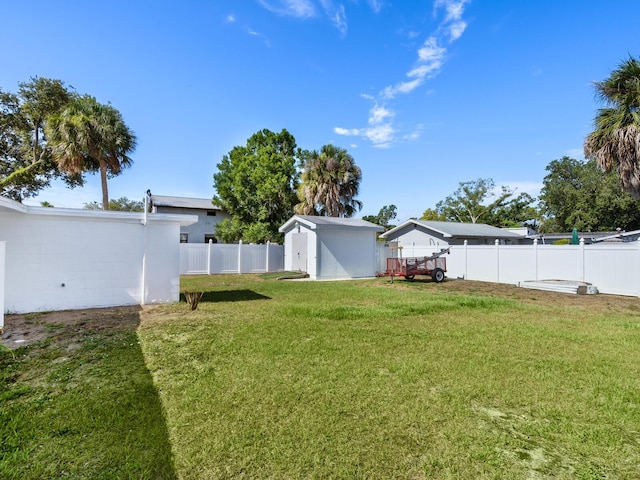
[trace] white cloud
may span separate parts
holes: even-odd
[[[394,129],[390,123],[386,123],[370,127],[365,130],[364,135],[373,143],[375,147],[382,148],[387,148],[391,143],[394,138],[395,133]]]
[[[371,108],[368,121],[370,125],[374,125],[382,123],[386,118],[394,117],[394,113],[383,106],[378,106],[380,105],[376,104]]]
[[[404,94],[409,93],[414,90],[423,83],[424,79],[425,78],[421,77],[414,80],[406,82],[401,82],[395,85],[386,87],[380,94],[384,97],[390,99],[394,98],[399,92]]]
[[[438,11],[437,10],[442,7],[446,10],[445,22],[458,20],[462,17],[464,10],[464,6],[469,0],[437,0],[434,4],[434,10]]]
[[[259,4],[268,10],[279,15],[293,16],[299,18],[307,18],[314,17],[316,13],[313,3],[309,0],[258,0]]]
[[[448,45],[460,38],[466,30],[468,24],[463,20],[464,8],[469,0],[435,0],[434,7],[434,15],[444,11],[444,17],[433,31],[419,47],[416,52],[417,58],[415,62],[408,70],[405,75],[405,79],[384,87],[376,96],[361,93],[361,97],[374,102],[369,111],[367,128],[356,128],[348,129],[340,127],[335,127],[334,132],[341,135],[360,136],[365,137],[377,148],[388,148],[398,140],[402,141],[415,140],[421,136],[423,126],[419,123],[412,132],[403,134],[396,129],[393,123],[396,113],[386,105],[387,101],[393,99],[400,94],[409,94],[424,84],[428,78],[432,78],[440,71],[446,60]],[[342,22],[340,15],[336,16],[337,9],[335,9],[333,0],[319,0],[326,12],[342,32],[346,33],[346,17]],[[382,0],[367,0],[371,9],[378,13],[382,7]],[[409,31],[409,38],[416,38],[419,34],[414,31]]]
[[[226,15],[225,22],[230,24],[235,22],[236,20],[235,16],[232,14]]]
[[[446,52],[445,48],[438,46],[438,41],[433,35],[425,41],[423,45],[418,51],[418,57],[420,61],[429,63],[433,62],[442,61],[443,58]]]
[[[336,10],[330,17],[336,28],[340,31],[342,35],[346,34],[348,28],[345,10],[344,5],[340,5]]]
[[[360,130],[355,128],[353,129],[347,129],[340,127],[334,127],[334,132],[339,135],[348,136],[353,136],[360,135]]]
[[[376,13],[379,13],[382,8],[382,1],[380,0],[368,0],[369,5],[372,10]]]
[[[385,118],[393,117],[394,113],[382,107],[375,106],[370,110],[373,112],[369,119],[369,127],[362,129],[355,128],[350,129],[339,127],[334,127],[334,133],[345,136],[358,136],[366,138],[377,148],[386,148],[390,147],[395,137],[396,132],[390,122],[382,123]]]
[[[460,38],[466,29],[467,25],[466,22],[460,21],[454,23],[449,27],[449,31],[450,41],[452,42]]]
[[[269,38],[264,35],[250,28],[247,28],[247,33],[250,35],[260,39],[264,42],[267,47],[271,47],[271,44]]]

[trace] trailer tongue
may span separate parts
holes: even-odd
[[[378,273],[378,276],[390,276],[392,283],[395,276],[402,276],[409,280],[413,280],[416,275],[425,275],[430,276],[435,282],[439,283],[443,281],[445,277],[446,267],[446,258],[443,256],[450,253],[449,248],[441,249],[440,252],[434,252],[431,256],[402,258],[402,247],[395,247],[400,250],[400,254],[399,258],[386,258],[386,271],[383,273]]]

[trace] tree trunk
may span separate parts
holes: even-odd
[[[107,182],[107,168],[106,164],[102,159],[99,162],[100,167],[100,171],[102,192],[102,210],[109,210],[109,202]]]

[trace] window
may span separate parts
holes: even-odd
[[[218,241],[216,237],[212,234],[205,234],[204,239],[205,237],[205,243],[209,243],[210,239],[212,243],[218,243]]]
[[[208,210],[207,212],[207,216],[216,216],[216,211],[214,210]]]
[[[180,233],[180,243],[188,243],[188,233]]]

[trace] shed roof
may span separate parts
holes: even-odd
[[[208,198],[201,198],[181,197],[173,196],[151,195],[151,200],[152,206],[161,207],[167,207],[182,208],[206,210],[221,210],[220,208],[212,203],[212,199]]]
[[[381,235],[381,237],[386,238],[393,237],[395,233],[400,231],[409,225],[413,224],[422,228],[433,231],[447,238],[479,238],[502,239],[522,239],[526,236],[501,228],[485,224],[454,222],[433,221],[419,220],[411,219],[392,229]]]
[[[285,232],[297,222],[301,223],[313,230],[324,229],[350,229],[369,230],[377,232],[383,232],[384,228],[371,222],[360,219],[336,217],[315,216],[301,215],[294,215],[278,229],[281,232]]]

